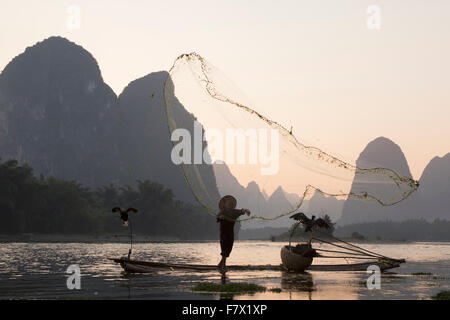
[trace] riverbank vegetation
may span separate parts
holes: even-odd
[[[149,181],[138,181],[136,189],[126,185],[120,186],[111,184],[94,190],[85,187],[74,181],[59,179],[51,177],[35,177],[32,168],[26,165],[19,165],[17,161],[11,160],[0,163],[0,234],[7,234],[11,235],[24,233],[41,234],[109,234],[129,232],[123,228],[119,215],[111,212],[111,208],[118,206],[125,208],[132,207],[138,208],[139,212],[130,214],[134,233],[155,236],[166,236],[181,239],[216,239],[218,233],[216,219],[205,213],[204,208],[176,200],[171,190],[157,183]]]
[[[442,291],[440,292],[431,298],[434,300],[450,300],[450,291]]]
[[[412,220],[400,221],[384,221],[346,225],[336,228],[335,235],[342,238],[352,238],[358,240],[381,240],[404,241],[450,241],[450,221],[437,219],[431,222],[424,219],[410,219]]]
[[[335,227],[332,233],[327,230],[313,231],[313,237],[331,241],[333,240],[329,235],[331,234],[336,237],[355,242],[395,242],[418,241],[450,241],[450,221],[437,219],[433,221],[428,221],[424,219],[413,219],[404,221],[384,221],[353,224]],[[291,233],[287,228],[262,228],[260,229],[245,229],[240,232],[240,239],[251,240],[257,240],[288,241]],[[292,241],[305,241],[309,240],[310,234],[305,232],[300,225],[293,234]],[[328,234],[322,231],[328,231]]]

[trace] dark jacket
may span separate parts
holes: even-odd
[[[235,222],[241,215],[245,214],[244,210],[242,209],[234,209],[230,210],[224,210],[220,211],[218,216],[217,218],[217,222],[224,220]]]
[[[231,253],[234,241],[234,226],[237,218],[245,213],[243,209],[233,209],[231,210],[224,210],[220,212],[217,218],[217,222],[220,222],[220,234],[221,256],[228,257]]]

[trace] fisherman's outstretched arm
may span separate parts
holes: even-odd
[[[247,209],[244,208],[239,210],[240,211],[240,215],[243,215],[247,214],[249,217],[251,213],[249,209]]]

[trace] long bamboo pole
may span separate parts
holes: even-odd
[[[370,254],[372,254],[380,257],[383,258],[392,259],[374,252],[368,250],[355,245],[338,238],[337,238],[330,234],[325,234],[327,235],[333,238],[334,239],[346,244],[350,246],[366,252]],[[326,233],[319,231],[320,233],[324,234]]]
[[[348,252],[336,250],[332,250],[320,249],[314,249],[317,251],[329,252],[334,253],[352,254],[354,254],[354,252]],[[363,256],[367,257],[367,255],[365,254],[360,254],[360,256]]]
[[[319,256],[314,258],[336,258],[353,259],[366,259],[364,260],[370,259],[370,257],[353,256]],[[376,258],[371,258],[373,259],[375,259]]]
[[[379,256],[374,255],[366,253],[363,251],[358,250],[350,248],[345,247],[337,244],[320,239],[316,238],[312,238],[315,240],[323,242],[340,248],[347,250],[353,251],[366,256],[376,257],[379,258]]]

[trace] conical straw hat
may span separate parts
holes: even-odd
[[[233,196],[229,195],[225,195],[227,196],[222,197],[219,202],[219,208],[221,211],[226,210],[230,210],[235,209],[237,204],[237,201]]]

